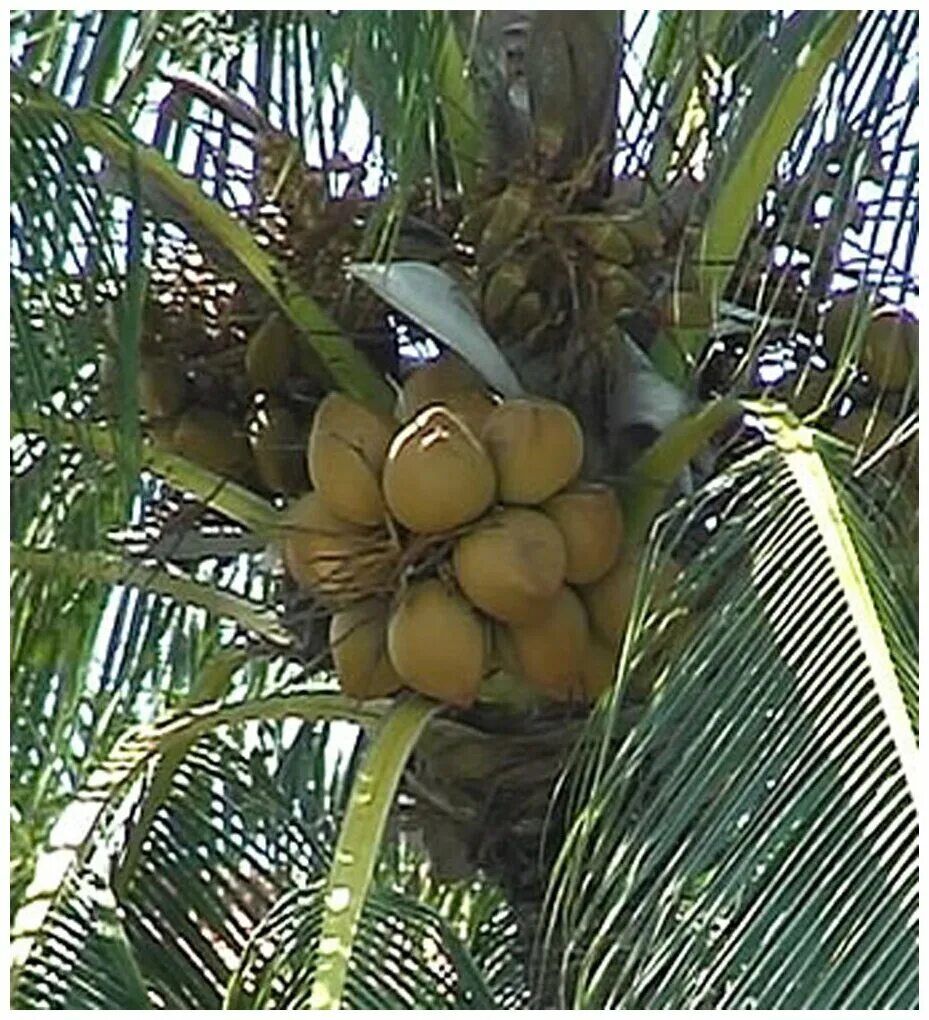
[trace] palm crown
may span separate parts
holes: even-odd
[[[12,827],[15,1004],[33,1008],[373,1008],[678,1007],[910,1008],[915,1004],[916,424],[916,15],[872,12],[665,12],[640,19],[598,12],[34,12],[14,13],[11,79],[12,315]],[[507,531],[534,536],[529,590],[507,556]],[[508,460],[509,448],[524,404],[536,428]],[[447,454],[401,458],[417,441]]]

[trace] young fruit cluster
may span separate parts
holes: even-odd
[[[297,494],[308,487],[303,451],[306,443],[306,414],[280,390],[280,374],[288,372],[289,356],[282,344],[289,339],[281,322],[274,318],[251,339],[245,353],[245,373],[239,393],[227,393],[225,388],[203,387],[204,374],[189,368],[184,360],[175,356],[142,356],[138,379],[138,402],[154,442],[228,479],[270,493]]]
[[[540,180],[518,178],[474,208],[459,223],[458,240],[474,247],[477,276],[475,299],[488,330],[502,342],[529,343],[550,329],[563,335],[566,316],[573,328],[598,336],[620,316],[642,314],[657,327],[692,328],[709,325],[709,302],[695,290],[696,280],[683,279],[678,263],[682,224],[690,209],[672,210],[671,201],[681,189],[675,185],[662,196],[647,196],[643,182],[632,179],[624,183],[640,184],[631,195],[618,193],[613,200],[580,199],[569,190],[563,194]],[[653,280],[670,275],[678,282],[671,294],[656,288]]]
[[[456,705],[473,703],[486,676],[503,671],[551,700],[591,701],[613,681],[615,655],[631,601],[635,570],[632,558],[621,555],[623,524],[617,497],[608,486],[578,480],[584,453],[582,432],[571,411],[557,403],[534,398],[499,400],[460,360],[444,357],[412,374],[402,389],[394,418],[376,413],[337,393],[320,403],[310,434],[307,464],[314,489],[291,505],[283,553],[286,567],[298,584],[335,609],[329,634],[342,689],[358,698],[383,696],[405,686]]]

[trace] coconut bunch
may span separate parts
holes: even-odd
[[[154,443],[232,481],[269,494],[298,494],[308,487],[305,453],[311,410],[318,397],[318,386],[308,365],[300,363],[303,349],[293,328],[273,314],[246,339],[208,351],[185,350],[158,330],[145,333],[137,378],[137,398],[146,431]],[[109,413],[115,413],[119,382],[115,358],[107,356],[102,365],[102,388]]]
[[[545,340],[574,334],[592,336],[609,329],[618,318],[641,315],[657,326],[694,327],[709,324],[709,305],[691,274],[681,275],[680,238],[698,186],[687,177],[661,194],[647,192],[644,183],[632,178],[615,181],[616,196],[600,198],[530,177],[513,180],[473,209],[459,224],[458,240],[473,248],[476,268],[476,301],[488,330],[503,343],[545,345]],[[677,280],[673,290],[660,281]]]
[[[456,705],[468,706],[501,681],[543,700],[583,702],[594,699],[612,682],[616,655],[631,601],[636,565],[623,547],[623,519],[615,493],[608,486],[580,479],[585,440],[574,414],[557,402],[533,398],[500,400],[463,361],[447,355],[413,372],[402,387],[393,417],[373,411],[340,394],[330,394],[318,407],[310,433],[307,458],[313,489],[290,505],[283,560],[294,581],[333,611],[329,637],[342,688],[354,697],[379,697],[405,686]]]

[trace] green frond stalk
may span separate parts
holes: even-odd
[[[715,306],[730,279],[752,218],[770,181],[778,159],[801,121],[806,116],[826,71],[848,41],[858,21],[859,13],[855,11],[808,12],[795,15],[780,39],[781,50],[777,57],[760,65],[754,91],[743,115],[741,135],[732,142],[703,232],[701,259],[704,288]]]
[[[815,522],[833,568],[841,584],[898,753],[901,765],[912,790],[916,790],[919,776],[918,755],[914,732],[909,720],[889,650],[858,551],[846,524],[836,489],[815,446],[813,431],[802,426],[792,427],[775,418],[773,422],[778,446]]]
[[[668,426],[659,438],[634,465],[624,500],[626,537],[632,546],[637,547],[644,541],[650,524],[664,503],[670,486],[688,464],[709,442],[716,433],[739,412],[739,402],[730,398],[720,398],[709,403],[697,412],[682,418]]]
[[[163,754],[155,768],[143,802],[137,810],[136,821],[130,832],[124,855],[113,877],[113,888],[120,900],[124,897],[134,877],[146,837],[157,813],[170,794],[176,773],[193,742],[193,738]],[[239,649],[225,649],[205,665],[196,678],[194,688],[182,708],[187,708],[222,699],[231,684],[233,674],[247,663],[249,654]]]
[[[99,829],[152,759],[174,759],[175,767],[199,737],[225,726],[233,726],[252,720],[270,721],[297,718],[308,720],[343,720],[365,725],[374,724],[382,715],[377,708],[351,701],[337,694],[313,692],[247,700],[233,705],[204,704],[188,707],[153,725],[137,727],[123,736],[105,764],[95,770],[84,787],[59,817],[48,844],[36,863],[34,877],[11,929],[14,990],[17,974],[41,935],[46,917],[64,893],[65,877],[84,864],[100,835]]]
[[[467,194],[473,191],[477,178],[478,163],[482,147],[481,128],[476,103],[471,84],[470,71],[463,54],[453,24],[449,21],[443,34],[436,67],[439,95],[444,123],[458,178],[463,191]]]
[[[183,604],[197,606],[218,617],[234,621],[285,650],[293,641],[292,635],[279,623],[275,614],[261,609],[244,598],[218,590],[212,585],[186,577],[178,569],[153,563],[128,561],[118,556],[101,553],[55,549],[37,549],[24,547],[14,543],[11,547],[11,563],[14,569],[22,569],[46,574],[69,575],[81,579],[92,579],[108,585],[129,585],[151,593],[168,596]]]
[[[360,917],[372,879],[386,824],[405,765],[427,723],[443,706],[418,695],[402,699],[384,719],[357,773],[346,815],[343,821],[325,894],[323,920],[314,981],[309,1000],[309,1009],[339,1009],[342,1005],[349,964]]]
[[[149,444],[143,447],[139,463],[172,485],[194,495],[206,505],[222,513],[259,536],[271,540],[280,537],[283,532],[284,518],[282,513],[252,491],[177,454]],[[111,425],[71,421],[55,416],[31,412],[12,416],[11,424],[14,431],[37,433],[53,443],[73,445],[106,459],[116,459],[119,447]]]

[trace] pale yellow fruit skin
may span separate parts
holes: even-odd
[[[363,525],[377,525],[386,518],[380,483],[382,468],[395,426],[393,419],[378,414],[339,393],[330,393],[320,404],[314,417],[308,444],[308,468],[312,484],[332,512],[346,520]]]
[[[292,503],[286,511],[286,536],[283,542],[283,558],[288,571],[300,587],[320,593],[335,594],[361,575],[368,584],[386,583],[390,576],[388,566],[382,565],[375,574],[366,574],[364,554],[378,538],[381,533],[373,529],[367,529],[341,519],[332,514],[316,492],[309,492]]]
[[[387,652],[387,634],[388,612],[386,602],[376,598],[368,598],[334,614],[330,620],[329,640],[341,690],[350,697],[362,700],[388,696],[401,688],[404,684],[390,662]]]
[[[479,436],[487,419],[498,403],[485,391],[473,390],[463,390],[448,394],[439,400],[429,401],[408,413],[400,413],[402,407],[398,401],[398,415],[405,425],[422,410],[433,405],[440,405],[445,407],[460,419],[471,431],[475,437]]]
[[[486,667],[487,651],[487,631],[485,621],[463,597],[436,578],[412,584],[401,598],[390,619],[388,627],[388,651],[391,663],[407,685],[421,693],[460,706],[468,706],[475,700]]]
[[[496,491],[496,478],[492,464],[484,448],[460,419],[439,404],[422,411],[396,435],[390,445],[383,473],[383,490],[387,507],[399,523],[416,533],[431,534],[452,530],[477,518],[492,504]]]
[[[612,489],[605,485],[595,484],[585,484],[574,486],[555,495],[543,505],[542,509],[558,527],[564,539],[567,555],[565,578],[571,584],[590,584],[603,577],[616,560],[623,534],[622,518],[618,500]]]
[[[529,685],[541,691],[553,700],[570,701],[585,701],[584,672],[590,636],[588,617],[582,602],[572,589],[565,586],[552,599],[546,612],[532,624],[510,625],[508,635],[518,660],[521,674]]]
[[[877,386],[892,391],[904,390],[911,375],[917,351],[918,333],[918,321],[906,312],[879,312],[873,317],[866,330],[860,360],[861,365]]]
[[[581,589],[581,594],[596,633],[609,647],[617,647],[627,624],[634,596],[638,565],[634,558],[621,556],[603,578],[594,584]]]
[[[555,402],[538,399],[514,399],[505,401],[496,407],[486,421],[481,436],[497,470],[500,499],[505,503],[533,505],[543,502],[574,480],[580,469],[583,458],[583,435],[578,421],[569,409]]]
[[[463,592],[474,605],[497,620],[514,623],[529,622],[543,612],[564,581],[566,558],[565,543],[557,527],[543,513],[520,507],[503,507],[495,511],[458,540],[453,555],[456,577]]]
[[[450,352],[445,352],[438,358],[414,370],[404,382],[397,404],[397,416],[405,422],[430,404],[444,402],[448,396],[465,391],[483,389],[483,380],[464,360]]]
[[[197,407],[188,409],[179,419],[171,437],[171,447],[184,457],[224,477],[238,481],[249,482],[253,468],[253,461],[244,430],[238,423],[223,413],[206,408]]]

